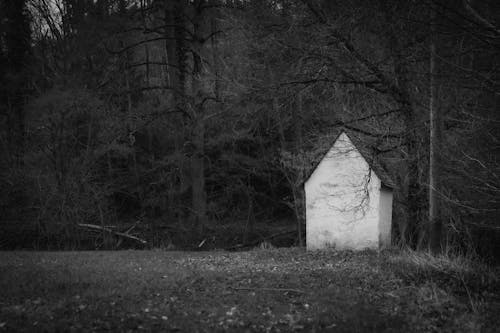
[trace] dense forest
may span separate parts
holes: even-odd
[[[266,241],[277,246],[303,245],[305,228],[303,182],[337,134],[343,129],[367,146],[396,183],[392,238],[394,245],[437,251],[463,251],[491,257],[500,254],[500,111],[500,5],[499,1],[403,0],[343,1],[307,0],[0,0],[0,248],[95,249],[147,246],[179,249],[242,248]]]

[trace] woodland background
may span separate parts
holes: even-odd
[[[500,159],[500,10],[498,1],[397,0],[349,1],[305,0],[159,0],[0,0],[0,248],[73,249],[97,249],[144,246],[140,242],[116,234],[121,232],[147,240],[146,246],[183,249],[244,248],[266,240],[275,245],[304,245],[304,224],[302,182],[340,130],[346,130],[366,145],[384,164],[396,184],[393,239],[395,245],[439,251],[461,251],[499,259]],[[84,225],[101,226],[94,230]]]

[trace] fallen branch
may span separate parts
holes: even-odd
[[[125,233],[119,232],[112,230],[107,227],[99,226],[100,225],[86,224],[77,224],[78,226],[89,229],[94,230],[104,231],[115,235],[121,237],[126,238],[145,244],[147,243],[147,241],[138,237]]]
[[[249,290],[256,291],[254,290],[268,291],[287,292],[292,292],[301,294],[305,294],[305,292],[300,290],[295,289],[281,288],[255,288],[245,287],[241,287],[235,288],[237,287],[231,287],[232,289],[237,290],[245,291]]]

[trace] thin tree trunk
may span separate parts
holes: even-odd
[[[305,195],[303,185],[304,177],[303,166],[300,165],[294,186],[295,208],[298,235],[298,246],[304,246],[304,230],[303,230],[305,223],[304,219],[305,199]],[[294,126],[295,138],[295,154],[300,161],[299,164],[303,162],[302,153],[303,140],[302,135],[302,121],[303,107],[302,92],[298,92],[297,96],[296,107],[292,109],[293,114],[292,114]]]
[[[418,248],[419,240],[422,231],[420,227],[421,221],[421,186],[419,182],[418,144],[416,138],[416,131],[413,110],[412,106],[407,106],[406,125],[406,144],[408,155],[408,159],[407,163],[408,169],[408,189],[406,202],[408,209],[408,225],[406,229],[406,235],[404,235],[404,240],[406,245],[412,248]]]
[[[193,136],[192,138],[195,150],[191,158],[192,191],[192,206],[194,221],[195,225],[201,233],[206,223],[206,199],[204,165],[204,125],[202,121],[198,119],[198,123],[194,127]]]
[[[170,31],[174,38],[173,43],[169,43],[167,38],[166,45],[169,65],[167,69],[169,73],[173,88],[173,103],[177,109],[187,112],[188,108],[186,97],[187,95],[186,74],[188,69],[187,58],[186,32],[187,26],[185,11],[185,6],[182,0],[165,0],[166,10],[170,11],[170,18],[174,24]],[[179,181],[178,194],[175,203],[178,210],[177,214],[179,223],[189,219],[190,212],[188,212],[182,198],[189,189],[190,182],[189,180],[191,172],[190,167],[191,161],[182,159],[179,162]],[[183,118],[178,118],[180,131],[180,135],[175,138],[176,148],[180,155],[184,156],[183,151],[186,141],[186,135],[187,123],[191,121]]]
[[[135,141],[135,123],[133,120],[133,116],[132,112],[133,108],[132,97],[130,81],[131,81],[130,74],[131,70],[129,66],[131,62],[131,54],[127,51],[125,55],[125,64],[124,68],[125,72],[125,82],[127,91],[126,96],[126,104],[127,124],[127,128],[129,136],[129,143],[133,148]],[[133,170],[137,183],[138,181],[138,175],[137,158],[135,148],[132,155]]]
[[[178,100],[176,91],[180,90],[178,76],[178,66],[176,49],[177,43],[175,39],[176,33],[175,27],[176,17],[176,12],[175,3],[170,0],[164,0],[164,22],[165,26],[164,31],[165,40],[164,57],[165,67],[164,65],[165,85],[168,87],[173,87],[173,90],[166,90],[165,93],[170,105],[177,106]],[[166,209],[167,223],[171,223],[175,219],[176,203],[176,194],[173,176],[171,180],[168,184],[163,202],[162,215]],[[182,145],[178,143],[183,139],[183,135],[177,135],[174,140],[175,144],[175,151],[179,152]],[[177,121],[174,116],[173,122]],[[182,165],[178,167],[182,169]]]
[[[165,0],[164,7],[164,21],[165,27],[164,31],[165,37],[165,47],[166,61],[167,65],[165,67],[166,85],[170,87],[174,87],[173,100],[175,106],[177,103],[176,92],[180,90],[179,83],[179,66],[176,49],[178,44],[175,38],[176,36],[176,28],[181,29],[175,26],[180,22],[175,17],[180,14],[176,12],[175,3],[169,0]]]
[[[217,24],[216,17],[211,17],[211,35],[212,33],[211,41],[212,55],[214,78],[214,94],[217,100],[220,100],[221,83],[220,76],[220,68],[218,50],[217,39],[216,35],[217,29]]]
[[[3,50],[7,56],[6,63],[5,72],[9,74],[5,78],[6,83],[2,82],[7,91],[6,99],[0,102],[7,106],[7,114],[8,138],[10,145],[9,149],[13,161],[16,167],[23,167],[24,163],[25,133],[25,98],[29,72],[25,69],[30,52],[30,21],[27,15],[26,4],[25,0],[11,0],[0,2],[0,8],[4,22],[3,27],[5,30]]]
[[[186,17],[184,5],[181,0],[175,0],[173,7],[174,14],[173,17],[175,26],[173,31],[175,36],[175,53],[171,51],[169,58],[169,64],[175,64],[178,68],[172,68],[172,72],[177,74],[173,78],[173,85],[175,89],[174,93],[175,97],[176,107],[185,110],[186,108],[186,75],[188,67],[187,62],[186,32],[185,30],[187,25],[185,17]]]
[[[442,220],[440,215],[441,205],[439,196],[441,179],[440,178],[440,163],[439,159],[441,150],[442,135],[441,128],[442,119],[438,107],[438,87],[436,73],[436,34],[435,30],[436,18],[436,12],[435,3],[431,1],[431,33],[430,56],[430,98],[429,102],[430,122],[430,140],[429,173],[429,240],[430,250],[434,253],[438,253],[441,251],[442,227]]]
[[[254,204],[253,192],[253,188],[250,181],[250,174],[247,174],[246,185],[242,181],[242,186],[246,188],[247,200],[247,204],[248,208],[247,215],[243,238],[243,244],[247,244],[249,239],[249,235],[253,233],[255,221]]]
[[[205,187],[204,144],[205,137],[204,110],[204,99],[206,96],[203,79],[202,45],[202,30],[201,26],[203,22],[201,4],[195,1],[195,14],[192,20],[193,24],[193,33],[194,37],[191,45],[193,60],[193,66],[191,88],[191,111],[193,123],[192,142],[194,146],[194,151],[191,160],[192,186],[192,207],[195,226],[201,234],[206,223],[206,203],[207,199]]]

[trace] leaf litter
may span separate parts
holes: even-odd
[[[469,332],[494,330],[500,324],[497,315],[499,306],[498,279],[481,272],[482,285],[477,283],[477,270],[460,270],[462,266],[447,265],[445,275],[434,262],[427,266],[425,262],[407,259],[404,254],[391,252],[351,252],[329,251],[307,252],[300,248],[258,250],[243,252],[176,252],[154,251],[25,253],[0,253],[0,331],[110,331],[250,332],[321,332],[325,331],[346,332],[452,331]],[[460,273],[460,283],[449,283],[456,280],[453,271]],[[465,293],[463,284],[470,286]]]

